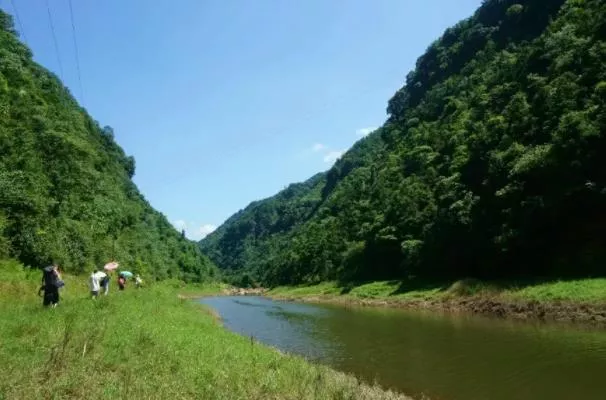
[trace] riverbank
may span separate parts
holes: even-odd
[[[152,285],[138,290],[130,287],[119,293],[114,286],[110,287],[110,295],[93,300],[89,298],[85,277],[65,276],[66,286],[61,290],[62,301],[56,309],[41,308],[41,300],[36,294],[40,277],[39,271],[28,272],[13,262],[0,262],[0,358],[3,362],[3,372],[0,376],[0,399],[62,398],[67,399],[108,399],[121,398],[138,399],[189,398],[254,399],[405,399],[405,396],[363,384],[355,378],[326,367],[309,363],[302,358],[283,354],[273,349],[229,332],[217,323],[211,311],[189,300],[177,298],[177,293],[185,288],[170,282]]]
[[[320,284],[294,287],[278,287],[266,292],[267,296],[278,299],[366,306],[435,310],[441,312],[478,314],[503,318],[563,322],[606,328],[606,279],[584,279],[586,280],[563,281],[529,284],[489,284],[474,280],[459,281],[449,285],[404,286],[401,282],[387,281],[369,283],[346,287],[330,282]]]
[[[263,288],[238,288],[221,282],[205,284],[186,284],[182,282],[180,283],[173,283],[172,285],[178,292],[178,297],[184,299],[193,299],[211,296],[264,296],[268,289]]]

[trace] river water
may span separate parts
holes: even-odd
[[[276,301],[261,297],[239,297],[207,297],[199,301],[214,308],[221,316],[226,327],[234,332],[254,338],[264,343],[353,374],[364,380],[414,396],[426,395],[433,400],[511,400],[606,399],[606,333],[602,331],[577,329],[560,325],[532,324],[490,319],[481,317],[374,308],[349,308],[327,305],[315,305]]]

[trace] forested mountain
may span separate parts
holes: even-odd
[[[231,217],[213,233],[200,243],[202,250],[216,263],[222,266],[225,274],[229,275],[238,270],[245,264],[251,267],[263,259],[264,245],[271,241],[272,237],[289,232],[294,226],[308,219],[320,202],[321,198],[321,190],[325,183],[325,174],[318,174],[303,183],[292,184],[276,195],[265,200],[251,203],[247,208],[238,212]]]
[[[486,0],[472,17],[447,30],[417,61],[417,65],[388,104],[388,119],[383,127],[353,147],[331,170],[297,195],[296,199],[310,199],[309,205],[277,230],[265,219],[265,208],[275,214],[273,221],[281,221],[279,211],[293,201],[283,194],[252,205],[232,218],[201,244],[219,266],[251,272],[265,284],[297,283],[334,279],[346,280],[419,278],[439,280],[466,277],[489,278],[598,275],[606,274],[606,2],[601,0]]]
[[[14,257],[31,266],[44,266],[55,259],[65,270],[73,272],[87,271],[115,258],[125,267],[158,278],[175,277],[197,281],[214,274],[215,268],[195,244],[183,238],[160,213],[154,210],[142,196],[131,179],[135,172],[135,162],[115,143],[111,127],[103,128],[81,108],[56,76],[32,61],[32,53],[18,39],[10,16],[0,11],[0,257]]]

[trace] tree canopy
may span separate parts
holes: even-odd
[[[298,187],[294,196],[287,195],[290,188],[269,199],[257,202],[230,218],[223,226],[200,243],[219,267],[245,271],[267,284],[313,282],[331,279],[347,280],[419,278],[441,280],[468,277],[503,279],[515,277],[562,277],[606,274],[606,2],[597,0],[486,0],[473,16],[450,28],[421,55],[405,84],[388,102],[388,119],[384,126],[358,143],[327,172]]]
[[[158,279],[172,277],[195,281],[203,280],[214,274],[215,267],[201,252],[196,244],[181,237],[162,214],[154,210],[139,192],[132,179],[135,173],[135,161],[115,142],[112,128],[101,126],[80,107],[57,77],[33,61],[31,51],[19,41],[10,16],[0,10],[0,257],[15,257],[30,266],[43,266],[55,260],[67,271],[81,272],[115,259],[128,268]]]

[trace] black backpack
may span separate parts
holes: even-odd
[[[52,266],[48,266],[43,269],[43,285],[47,287],[56,286],[57,282],[57,276],[55,272],[54,271],[54,267]]]
[[[109,282],[110,279],[109,276],[106,275],[105,278],[104,276],[100,282],[100,286],[102,287],[106,287]]]

